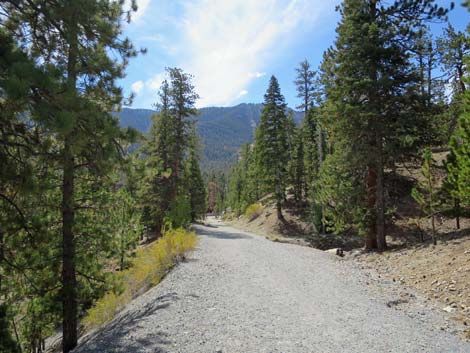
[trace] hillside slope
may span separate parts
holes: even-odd
[[[237,159],[237,154],[239,149],[242,144],[247,142],[252,143],[254,135],[254,129],[259,122],[263,105],[261,104],[243,103],[232,107],[210,107],[200,109],[200,114],[195,118],[197,131],[202,140],[203,146],[201,165],[204,170],[224,170],[230,167]],[[151,120],[151,116],[156,113],[154,110],[146,109],[135,109],[125,108],[120,112],[116,113],[123,127],[132,127],[140,131],[145,133],[149,131]],[[294,112],[294,119],[298,124],[302,120],[303,114],[300,112]]]

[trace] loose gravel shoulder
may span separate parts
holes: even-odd
[[[177,266],[160,284],[132,302],[115,320],[76,349],[76,353],[129,352],[233,353],[304,352],[375,352],[470,352],[470,344],[440,329],[441,316],[423,306],[412,315],[395,308],[389,294],[368,286],[369,278],[351,262],[318,250],[289,244],[280,244],[221,225],[196,226],[200,240],[198,248],[187,261]]]

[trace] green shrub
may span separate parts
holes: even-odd
[[[263,206],[259,203],[254,203],[247,207],[247,208],[245,211],[245,216],[249,219],[247,220],[252,221],[255,219],[260,216],[263,210]]]

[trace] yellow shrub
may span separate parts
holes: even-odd
[[[87,329],[99,326],[110,321],[125,305],[138,295],[152,286],[158,284],[168,271],[190,251],[196,247],[197,239],[195,232],[188,232],[181,228],[166,231],[163,236],[153,243],[146,247],[138,249],[136,256],[130,268],[116,274],[118,282],[122,284],[122,291],[118,294],[111,292],[106,293],[103,297],[98,300],[92,308],[88,310],[88,315],[84,320],[84,324]]]
[[[85,326],[95,326],[101,325],[110,321],[118,310],[121,302],[118,295],[112,292],[109,292],[104,295],[88,313],[88,316],[86,317],[84,322]]]
[[[247,220],[251,221],[255,219],[260,216],[263,210],[263,207],[260,203],[257,203],[249,205],[245,211],[245,216],[249,219]]]

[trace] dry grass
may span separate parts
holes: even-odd
[[[134,298],[152,286],[158,284],[165,275],[176,263],[184,258],[185,254],[195,248],[197,241],[196,233],[188,232],[183,229],[168,230],[164,235],[155,242],[145,247],[138,250],[135,260],[130,268],[115,275],[119,284],[119,290],[108,292],[100,299],[95,304],[89,311],[83,322],[86,329],[94,328],[102,325],[112,320],[119,311]]]

